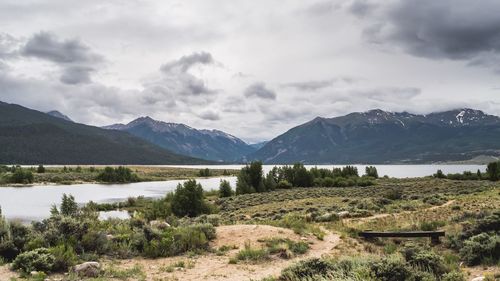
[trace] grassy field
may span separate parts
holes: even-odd
[[[45,167],[45,173],[37,173],[37,167],[27,168],[33,173],[33,182],[30,184],[45,184],[49,183],[62,184],[91,183],[99,182],[97,178],[99,174],[105,167],[103,166],[67,166],[63,167]],[[138,177],[139,181],[159,181],[194,178],[200,176],[200,169],[187,168],[167,167],[141,166],[126,166],[134,172]],[[209,169],[209,177],[227,176],[236,175],[238,171],[236,170],[231,170]],[[0,184],[5,185],[17,185],[8,182],[7,180],[11,173],[6,173],[0,173]]]
[[[187,218],[161,213],[172,201],[167,200],[151,201],[144,199],[129,199],[133,204],[128,208],[134,219],[119,222],[113,221],[91,222],[91,228],[112,240],[101,242],[113,253],[94,255],[104,266],[99,279],[88,280],[234,280],[290,281],[307,280],[314,281],[327,280],[418,281],[461,281],[483,276],[487,280],[499,280],[500,276],[498,255],[500,224],[500,183],[486,180],[453,180],[428,177],[409,179],[396,179],[382,178],[375,180],[375,185],[366,187],[322,187],[285,189],[220,198],[216,192],[205,193],[205,202],[210,205],[210,214]],[[357,233],[367,229],[381,231],[443,230],[447,233],[440,243],[432,246],[428,238],[396,238],[362,239]],[[191,169],[152,168],[132,167],[133,171],[142,177],[182,177],[188,175],[196,176],[199,171]],[[53,280],[81,280],[78,276],[57,273],[49,276]],[[157,228],[159,216],[171,225]],[[206,238],[198,230],[201,225],[208,225]],[[186,248],[179,248],[176,241],[181,236]],[[0,273],[16,275],[0,265]],[[487,243],[477,242],[475,237],[490,239]],[[39,235],[52,235],[51,232],[35,232]],[[88,255],[77,252],[81,261]],[[192,232],[202,236],[192,237]],[[134,248],[137,243],[145,245]],[[171,251],[165,253],[164,246]]]

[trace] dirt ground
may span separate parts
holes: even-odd
[[[339,242],[339,236],[328,232],[323,241],[317,239],[313,236],[306,236],[302,237],[287,229],[264,225],[233,225],[229,226],[221,226],[217,228],[217,239],[210,244],[214,248],[218,248],[224,245],[242,249],[248,240],[253,247],[258,247],[261,243],[257,240],[276,237],[288,238],[297,241],[301,240],[311,242],[310,249],[306,254],[287,260],[276,258],[263,263],[253,264],[229,264],[229,259],[235,255],[239,250],[235,249],[228,251],[222,256],[218,256],[213,253],[192,258],[185,257],[166,258],[153,260],[141,259],[132,259],[119,262],[116,266],[120,268],[130,268],[137,264],[142,266],[147,276],[146,280],[223,280],[227,281],[232,280],[236,281],[249,280],[259,280],[266,277],[279,275],[282,269],[300,260],[315,257],[320,257],[324,254],[328,254]],[[185,261],[189,259],[192,264],[192,268],[182,268],[177,269],[172,272],[167,272],[165,268],[179,261]]]

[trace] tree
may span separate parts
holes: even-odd
[[[309,187],[313,186],[314,179],[312,174],[308,171],[302,163],[295,163],[293,167],[293,182],[291,182],[294,186],[301,187]]]
[[[37,169],[37,173],[45,173],[45,167],[43,165],[39,165]]]
[[[365,174],[370,177],[377,178],[378,178],[378,172],[376,168],[377,167],[371,166],[367,166],[365,169]]]
[[[266,187],[265,187],[263,179],[262,162],[256,161],[246,165],[246,166],[241,169],[237,177],[236,190],[236,194],[242,194],[258,192],[262,192],[266,191]]]
[[[264,183],[266,190],[270,191],[276,189],[276,187],[277,183],[275,174],[276,168],[273,168],[273,170],[269,171],[264,180]]]
[[[219,195],[221,198],[224,197],[229,197],[233,195],[233,191],[231,187],[229,182],[225,180],[221,180],[220,183],[219,191]]]
[[[63,194],[62,201],[60,209],[60,214],[64,216],[73,216],[77,214],[78,210],[78,206],[76,202],[74,196],[70,195]]]
[[[204,201],[203,189],[201,185],[194,180],[188,180],[183,183],[178,185],[172,197],[171,207],[174,214],[181,217],[187,216],[191,217],[195,217],[203,213],[206,209],[206,205]]]
[[[486,171],[491,181],[498,181],[500,176],[500,162],[492,162],[487,165],[487,169]]]
[[[446,178],[446,174],[445,176],[444,173],[441,171],[443,170],[438,169],[437,171],[433,176],[436,178]]]

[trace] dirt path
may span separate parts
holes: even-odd
[[[11,271],[7,265],[3,265],[5,266],[0,266],[0,281],[8,281],[12,279],[10,278],[18,277],[16,273]]]
[[[253,247],[258,247],[262,244],[258,240],[269,238],[278,237],[287,238],[298,241],[301,240],[311,242],[310,249],[306,254],[287,260],[274,257],[269,261],[256,264],[229,264],[229,259],[235,255],[239,250],[237,249],[231,250],[221,257],[213,253],[189,259],[194,264],[193,268],[181,269],[177,269],[172,272],[167,272],[165,268],[179,261],[187,261],[187,257],[166,258],[153,260],[135,259],[119,262],[118,267],[125,268],[130,268],[137,264],[141,265],[144,269],[147,275],[146,280],[230,280],[238,281],[245,280],[259,280],[266,277],[279,275],[282,269],[300,260],[321,256],[328,253],[338,244],[340,239],[338,235],[326,231],[327,234],[322,241],[317,239],[313,236],[306,236],[302,237],[294,233],[290,230],[281,228],[264,225],[234,225],[230,226],[223,226],[217,227],[217,239],[210,244],[214,249],[224,245],[237,247],[241,250],[244,246],[245,242],[250,241]]]
[[[359,218],[349,218],[342,220],[345,222],[356,223],[360,223],[391,216],[398,216],[404,214],[409,214],[417,212],[430,211],[449,206],[455,202],[455,200],[451,200],[439,206],[433,206],[422,210],[414,211],[406,211],[398,213],[387,213],[377,214],[372,216]]]

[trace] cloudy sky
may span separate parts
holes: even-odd
[[[314,1],[292,0],[200,0],[156,1],[122,0],[54,0],[38,1],[1,0],[0,5],[0,100],[44,111],[56,109],[78,122],[100,125],[131,121],[137,117],[147,115],[163,121],[184,123],[197,128],[218,128],[252,142],[269,139],[317,116],[330,117],[377,108],[386,110],[422,113],[465,107],[480,109],[500,116],[500,2],[496,0],[390,0],[378,1],[358,0]]]

